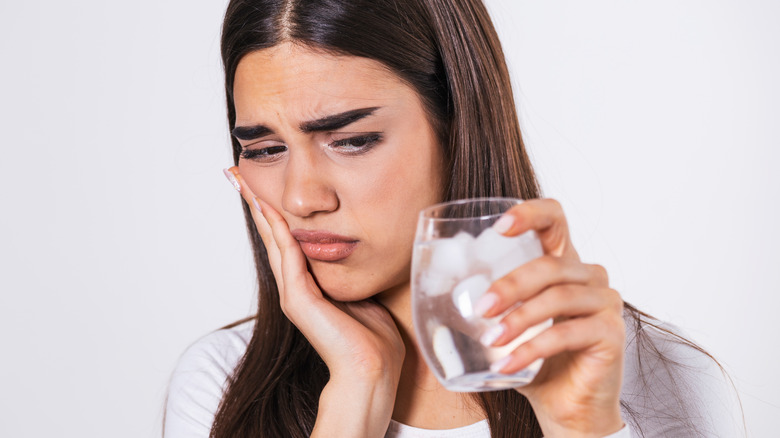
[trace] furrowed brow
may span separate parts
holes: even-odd
[[[239,126],[235,127],[232,131],[232,135],[238,139],[247,141],[256,139],[267,135],[273,133],[271,129],[265,126],[261,125],[254,125],[252,126]]]
[[[371,107],[352,110],[337,114],[324,117],[316,120],[304,122],[299,127],[302,132],[308,133],[337,130],[373,114],[380,107]],[[237,126],[231,132],[233,136],[240,140],[249,141],[274,133],[271,129],[263,125],[251,125],[249,126]]]
[[[373,114],[380,107],[371,107],[352,110],[311,121],[303,122],[300,126],[300,130],[305,133],[328,131],[336,130],[349,125]]]

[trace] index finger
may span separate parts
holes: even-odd
[[[260,236],[266,248],[270,264],[281,290],[283,286],[281,274],[281,258],[280,251],[274,237],[269,223],[260,210],[259,204],[255,201],[256,197],[239,173],[237,165],[224,170],[225,175],[244,200],[249,205],[251,215]]]
[[[511,208],[494,224],[493,228],[499,233],[509,237],[516,236],[531,230],[536,231],[545,253],[556,256],[580,259],[571,242],[568,224],[561,205],[557,200],[550,198],[534,199],[527,200]]]
[[[271,237],[271,233],[270,228],[266,220],[260,212],[260,208],[254,201],[256,197],[244,180],[238,171],[237,165],[230,168],[222,170],[230,182],[250,207],[250,211],[258,230],[263,240],[267,242],[267,237]]]

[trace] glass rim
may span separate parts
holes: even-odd
[[[492,214],[488,214],[480,216],[473,216],[456,218],[442,217],[431,217],[431,212],[450,206],[468,204],[482,202],[504,202],[511,203],[518,205],[525,201],[525,199],[509,197],[483,197],[479,198],[466,198],[434,204],[422,209],[419,213],[419,219],[429,221],[439,221],[443,222],[448,221],[479,220],[502,216],[505,212]]]

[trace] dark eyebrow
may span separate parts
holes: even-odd
[[[235,127],[232,131],[232,135],[238,139],[247,141],[262,137],[269,134],[273,132],[270,128],[262,125],[256,125],[252,126],[239,126]]]
[[[380,107],[371,107],[352,110],[311,121],[303,122],[299,128],[302,132],[307,133],[337,130],[373,114]],[[238,139],[247,141],[259,138],[267,135],[273,133],[271,129],[263,125],[253,125],[251,126],[237,126],[232,131],[232,135]]]
[[[373,107],[369,108],[365,108],[352,110],[337,114],[328,116],[317,120],[309,121],[305,122],[300,125],[300,130],[305,133],[337,130],[373,114],[380,107]]]

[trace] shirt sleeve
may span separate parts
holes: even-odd
[[[169,438],[208,438],[216,412],[222,397],[228,377],[231,376],[238,362],[245,352],[249,334],[232,329],[215,331],[201,339],[189,347],[180,358],[172,375],[169,385],[164,422],[164,437]]]
[[[632,438],[631,432],[629,427],[627,426],[629,425],[624,425],[621,429],[613,434],[609,435],[603,438]]]

